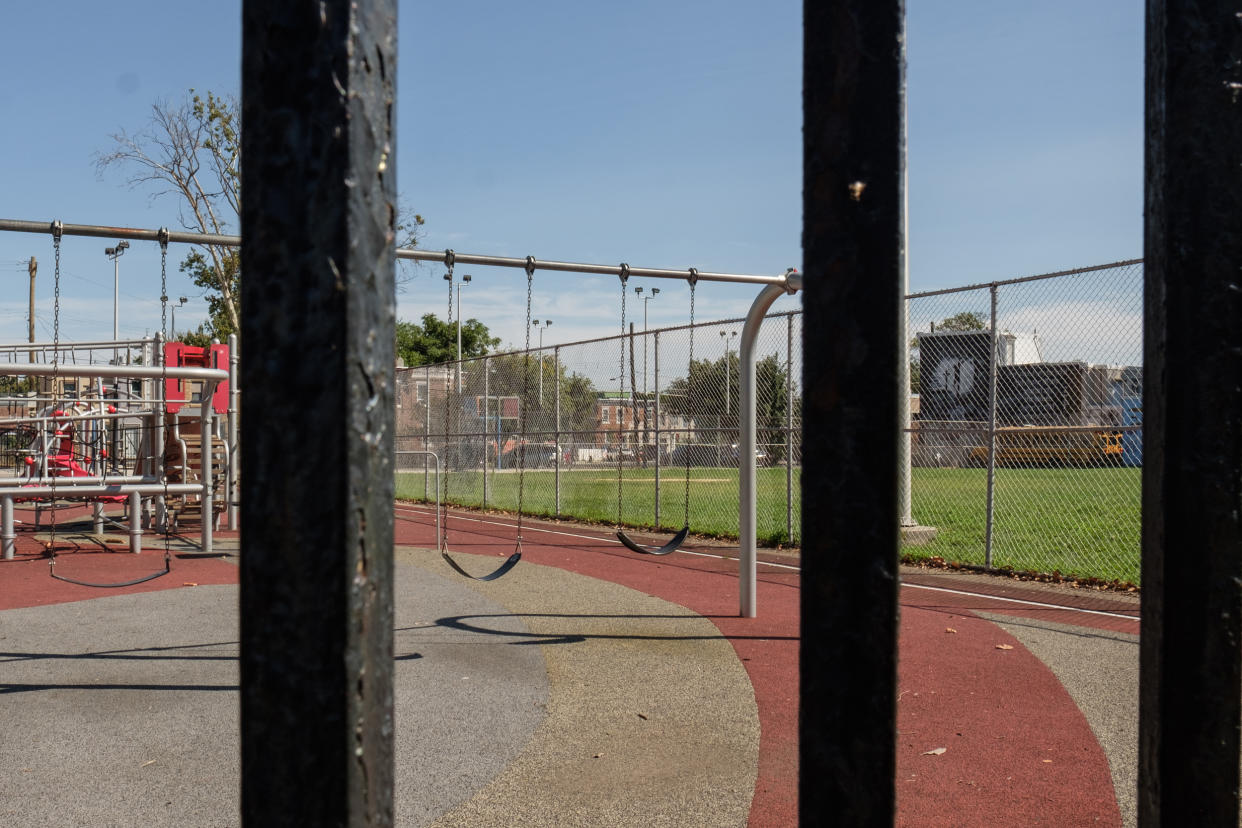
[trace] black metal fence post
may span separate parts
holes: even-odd
[[[1143,521],[1139,803],[1139,825],[1237,826],[1239,822],[1239,688],[1242,684],[1242,300],[1242,226],[1242,101],[1242,32],[1236,4],[1151,0],[1147,4]]]
[[[243,8],[243,343],[242,385],[247,389],[241,437],[248,462],[242,484],[244,534],[241,563],[241,671],[242,815],[246,825],[392,825],[392,615],[394,368],[394,162],[395,0],[325,0],[316,4],[245,0]]]
[[[897,652],[898,470],[899,409],[899,311],[903,300],[904,104],[904,3],[899,0],[847,0],[831,3],[804,3],[804,353],[816,355],[804,361],[803,463],[800,760],[800,820],[803,825],[891,825],[894,819]]]

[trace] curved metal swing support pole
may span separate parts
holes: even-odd
[[[776,299],[783,295],[795,293],[802,288],[802,275],[791,271],[786,273],[785,284],[766,286],[753,303],[747,315],[740,339],[739,357],[740,365],[739,504],[739,566],[740,616],[752,618],[757,616],[756,460],[755,455],[757,439],[755,343],[766,313]]]

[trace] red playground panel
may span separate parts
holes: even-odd
[[[217,344],[206,347],[190,346],[180,342],[167,342],[164,346],[165,365],[169,367],[197,367],[221,369],[227,371],[229,367],[229,349],[227,345]],[[186,382],[195,387],[195,382],[174,378],[166,378],[165,383],[165,394],[168,413],[176,413],[186,404],[197,400],[187,398]],[[217,413],[226,413],[228,409],[229,393],[229,385],[227,380],[217,384],[212,396],[212,408]]]

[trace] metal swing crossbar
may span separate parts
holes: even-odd
[[[59,231],[62,235],[154,241],[164,239],[172,243],[240,247],[242,240],[239,235],[209,234],[180,231],[79,224],[59,223]],[[621,266],[536,259],[532,256],[522,258],[453,252],[456,264],[524,269],[531,266],[538,270],[591,275],[621,275]],[[737,274],[699,270],[696,278],[706,281],[760,285],[777,285],[791,291],[799,289],[791,284],[788,273],[779,275]],[[0,231],[48,234],[53,233],[53,223],[0,218]],[[628,268],[629,275],[644,278],[660,278],[687,281],[691,278],[690,270],[635,267]],[[446,252],[411,248],[398,248],[395,254],[398,259],[431,262],[446,262]]]
[[[781,275],[752,275],[697,271],[697,278],[708,281],[764,286],[748,312],[739,347],[741,382],[740,399],[749,402],[741,406],[739,505],[739,575],[741,616],[756,616],[757,548],[755,533],[757,501],[753,452],[756,442],[754,344],[764,313],[779,296],[799,292],[804,284],[802,275],[791,268]],[[129,228],[98,225],[80,225],[0,219],[0,231],[41,233],[227,246],[241,246],[241,236]],[[537,260],[532,256],[524,258],[455,253],[455,260],[461,264],[543,270],[570,273],[620,276],[621,266]],[[691,271],[682,270],[628,267],[629,276],[690,281]],[[401,247],[395,251],[396,258],[431,262],[446,261],[446,253]]]

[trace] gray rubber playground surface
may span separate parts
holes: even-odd
[[[396,635],[397,823],[404,826],[635,825],[745,825],[754,788],[759,724],[748,680],[731,647],[710,622],[673,605],[616,585],[544,567],[524,566],[500,582],[477,587],[436,573],[447,571],[433,552],[398,550]],[[226,826],[239,824],[236,586],[203,586],[0,612],[0,723],[0,826]]]

